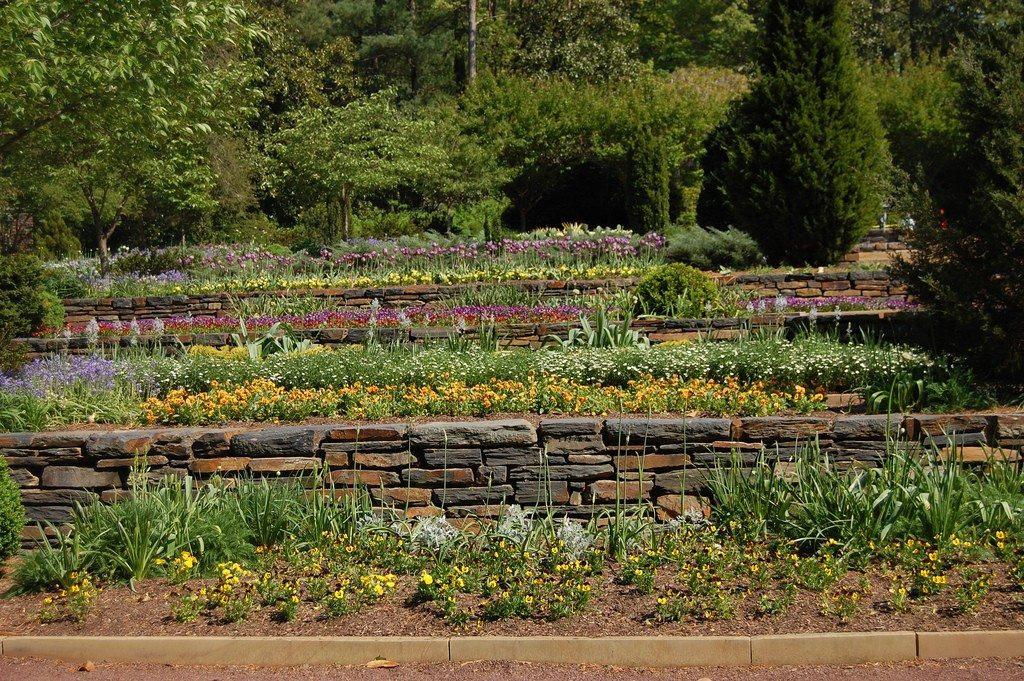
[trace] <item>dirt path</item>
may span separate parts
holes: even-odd
[[[0,678],[21,681],[58,681],[63,679],[180,681],[191,679],[226,681],[292,681],[299,679],[342,681],[369,679],[384,681],[426,681],[464,679],[476,681],[755,681],[827,679],[833,681],[1024,681],[1024,657],[1007,660],[967,660],[831,667],[826,666],[728,669],[715,668],[662,670],[543,665],[519,663],[477,663],[401,666],[390,669],[368,669],[360,667],[303,667],[281,668],[225,667],[181,667],[164,665],[100,664],[88,673],[69,663],[0,657]]]

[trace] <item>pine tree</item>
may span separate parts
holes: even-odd
[[[736,227],[754,236],[770,262],[820,265],[835,262],[870,228],[879,213],[885,154],[883,133],[873,108],[863,94],[852,53],[846,0],[768,0],[765,17],[765,32],[758,60],[759,75],[750,93],[740,100],[712,136],[702,164],[706,180],[698,206],[698,221],[706,227]]]
[[[960,162],[960,175],[966,198],[959,205],[937,205],[933,197],[919,196],[912,206],[916,229],[905,237],[913,252],[912,260],[897,270],[908,283],[912,293],[942,321],[945,339],[959,342],[976,354],[979,366],[1006,379],[1010,374],[1024,381],[1024,3],[1016,2],[1015,21],[987,28],[975,41],[958,49],[950,70],[960,87],[957,110],[969,141]]]

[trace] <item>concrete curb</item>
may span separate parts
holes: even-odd
[[[0,656],[51,659],[79,663],[89,659],[95,662],[150,663],[194,666],[237,666],[362,665],[379,657],[405,664],[485,661],[514,661],[556,664],[631,667],[678,667],[771,666],[825,664],[832,665],[976,657],[1001,658],[1024,657],[1024,630],[1001,631],[823,633],[761,636],[631,637],[586,638],[580,637],[208,637],[171,636],[165,637],[11,636],[0,638]]]
[[[443,638],[417,637],[354,637],[350,638],[312,637],[62,637],[31,636],[27,637],[6,637],[2,642],[2,655],[8,657],[27,657],[74,661],[91,660],[95,662],[142,662],[162,664],[216,666],[262,665],[267,666],[331,665],[359,665],[379,657],[402,663],[436,663],[449,661],[449,641]]]
[[[619,637],[597,638],[567,637],[459,637],[450,639],[451,661],[464,662],[480,660],[499,661],[511,660],[536,663],[585,664],[630,667],[744,666],[751,664],[749,637]]]
[[[755,665],[852,664],[913,660],[917,659],[917,637],[915,632],[865,632],[861,633],[823,633],[755,636],[751,638],[751,663]]]
[[[917,636],[918,640],[918,654],[921,659],[950,659],[968,657],[1007,657],[1024,656],[1024,631],[1018,630],[998,631],[938,632],[919,632]]]

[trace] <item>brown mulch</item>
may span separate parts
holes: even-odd
[[[820,613],[819,594],[801,590],[795,605],[780,616],[760,618],[756,613],[756,597],[748,597],[737,604],[735,619],[706,622],[661,623],[653,621],[656,594],[640,595],[631,587],[614,583],[612,568],[594,580],[594,595],[583,613],[557,621],[513,619],[472,623],[465,629],[454,628],[438,617],[432,605],[412,602],[418,576],[402,576],[397,590],[380,601],[344,618],[327,619],[309,603],[303,603],[294,622],[280,621],[272,607],[255,608],[247,620],[233,624],[223,622],[204,612],[195,622],[178,623],[170,615],[170,608],[186,591],[161,579],[145,580],[132,591],[126,586],[109,586],[101,592],[94,608],[83,623],[67,621],[42,624],[38,619],[43,595],[0,598],[0,635],[40,635],[335,636],[387,635],[402,636],[501,635],[521,636],[748,635],[836,631],[944,631],[1024,629],[1024,595],[1015,592],[1002,574],[993,575],[991,590],[975,615],[957,614],[951,589],[920,603],[912,603],[908,613],[890,612],[886,605],[889,583],[878,575],[870,575],[873,588],[852,619],[846,623]],[[10,578],[0,579],[0,592],[11,588]]]

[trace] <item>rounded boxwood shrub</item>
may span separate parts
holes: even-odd
[[[636,289],[636,297],[638,312],[642,314],[655,314],[679,317],[706,317],[708,305],[716,305],[720,298],[720,291],[716,282],[705,273],[693,267],[680,263],[673,263],[654,268],[642,277]]]
[[[40,261],[33,256],[21,254],[0,256],[0,339],[7,339],[29,335],[42,325],[60,326],[63,322],[64,314],[60,301],[45,285],[46,273]]]
[[[24,509],[22,505],[19,487],[11,477],[5,459],[0,456],[0,562],[13,554],[20,548],[21,533],[26,520]]]

